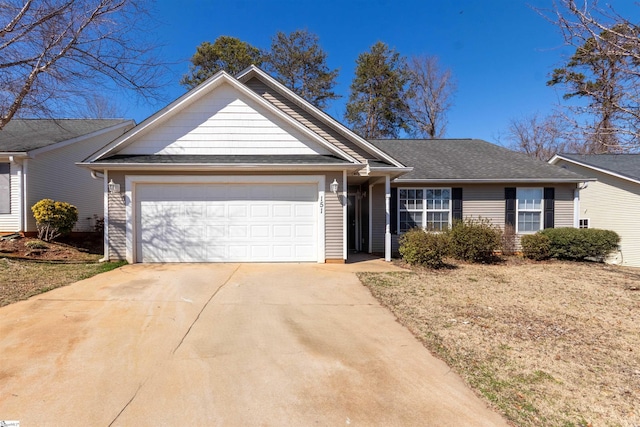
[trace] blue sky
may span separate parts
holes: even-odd
[[[157,0],[155,16],[159,20],[158,39],[163,45],[162,57],[172,64],[170,79],[173,83],[165,88],[166,100],[171,101],[185,92],[178,82],[181,76],[188,71],[189,59],[198,44],[206,40],[212,42],[220,35],[231,35],[260,48],[269,48],[272,35],[279,31],[287,33],[303,27],[319,36],[320,43],[328,55],[328,66],[340,69],[336,91],[344,96],[330,105],[325,111],[342,121],[357,56],[366,51],[377,41],[383,41],[405,56],[424,54],[439,56],[441,65],[451,69],[458,85],[446,136],[452,138],[479,138],[494,142],[506,130],[509,120],[536,113],[547,114],[560,102],[562,93],[546,86],[549,74],[571,51],[564,47],[560,32],[530,7],[549,8],[553,0],[534,0],[529,2],[517,0],[328,0],[317,1],[297,0],[181,0]],[[122,108],[124,114],[140,122],[163,105],[134,105]],[[610,1],[625,16],[631,19],[640,11],[630,0]]]

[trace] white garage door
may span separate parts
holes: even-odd
[[[136,188],[137,234],[136,245],[138,262],[257,262],[318,261],[318,216],[317,211],[318,187],[312,184],[139,184]]]

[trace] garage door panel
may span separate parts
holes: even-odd
[[[137,259],[144,262],[287,261],[317,261],[317,185],[273,184],[266,185],[214,184],[139,184],[136,189],[138,217],[137,224]]]

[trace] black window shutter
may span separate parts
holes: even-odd
[[[555,195],[555,188],[551,187],[544,187],[544,228],[554,228],[554,209],[555,201],[554,203]]]
[[[452,221],[462,220],[463,216],[462,205],[462,194],[463,188],[452,188]]]
[[[390,201],[390,228],[391,234],[397,234],[397,227],[398,211],[397,188],[391,188],[390,191],[391,198]]]
[[[505,190],[505,224],[515,227],[516,223],[516,187],[506,187]]]

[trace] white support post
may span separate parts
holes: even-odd
[[[580,210],[580,199],[579,195],[581,190],[577,187],[574,191],[574,228],[579,228]]]
[[[390,221],[391,217],[390,212],[390,200],[391,196],[390,185],[390,177],[388,174],[385,178],[385,261],[391,261],[391,234]]]
[[[373,209],[373,184],[368,185],[368,193],[369,197],[368,199],[369,203],[368,208],[368,253],[373,253],[373,245],[372,241],[373,231],[373,213],[372,215]]]
[[[342,197],[343,219],[343,257],[345,263],[348,257],[348,227],[350,226],[348,223],[348,204],[347,171],[343,169],[342,184],[342,190],[343,188]]]

